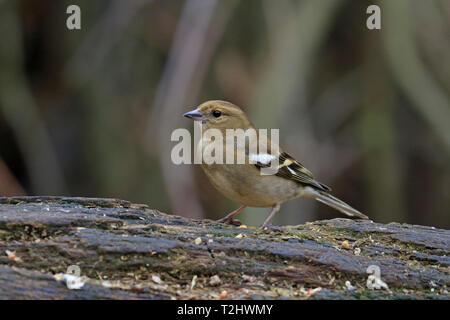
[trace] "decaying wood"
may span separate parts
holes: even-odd
[[[450,284],[450,231],[428,227],[393,223],[385,225],[363,220],[336,219],[315,222],[297,226],[271,227],[263,230],[257,227],[241,228],[216,223],[209,220],[199,221],[161,213],[148,207],[120,200],[105,199],[43,197],[24,197],[20,198],[0,198],[0,299],[217,299],[224,290],[230,299],[274,298],[311,299],[449,299],[448,288]],[[81,269],[79,281],[85,283],[80,290],[69,289],[61,279],[71,265]],[[367,269],[371,265],[379,267],[381,279],[389,288],[369,289]]]

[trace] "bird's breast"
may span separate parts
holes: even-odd
[[[247,164],[240,165],[236,164],[202,164],[202,168],[215,188],[228,198],[241,204],[257,207],[270,207],[274,205],[298,197],[299,184],[274,175],[260,175],[259,171],[255,166]]]

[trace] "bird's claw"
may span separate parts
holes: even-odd
[[[217,220],[217,222],[226,224],[230,225],[239,226],[242,224],[239,220],[231,218],[224,217],[226,218],[224,218]]]

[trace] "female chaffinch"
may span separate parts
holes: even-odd
[[[223,143],[222,148],[224,155],[228,145],[233,150],[234,161],[241,156],[245,160],[243,164],[233,163],[207,163],[202,160],[202,168],[214,187],[228,198],[243,205],[218,221],[230,224],[240,224],[232,218],[247,206],[258,207],[273,207],[262,226],[266,226],[276,212],[280,211],[280,203],[297,198],[313,198],[349,216],[368,220],[368,217],[330,194],[331,188],[315,180],[311,172],[284,151],[264,134],[256,130],[243,111],[235,105],[225,101],[216,100],[204,102],[195,109],[184,114],[184,116],[202,122],[202,135],[199,152],[203,153],[214,141],[209,137],[205,137],[209,129],[217,129],[222,133]],[[226,139],[228,129],[254,129],[257,135],[249,135],[243,144],[233,139]],[[267,147],[267,152],[259,153],[248,147],[253,143],[259,145],[264,142]],[[276,169],[273,175],[262,174],[262,171],[275,162]],[[258,141],[251,141],[251,139],[258,139]]]

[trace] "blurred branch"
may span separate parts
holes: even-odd
[[[315,153],[315,160],[319,173],[329,181],[339,177],[342,173],[361,158],[362,154],[361,149],[351,146],[354,135],[354,127],[348,126],[340,130],[339,129],[360,106],[358,99],[360,98],[357,89],[362,73],[360,68],[347,73],[326,89],[315,101],[311,109],[311,117],[315,123],[321,124],[318,133],[322,137]],[[332,165],[330,165],[330,159],[334,159]],[[340,157],[335,157],[336,153]]]
[[[440,6],[441,4],[444,10],[444,14],[446,14],[448,22],[449,20],[450,22],[450,2],[446,0],[441,0],[440,2]]]
[[[327,88],[313,103],[311,110],[312,115],[311,117],[316,123],[320,123],[320,136],[325,136],[332,137],[337,130],[359,106],[358,102],[359,94],[356,89],[361,76],[361,71],[359,68],[346,73],[334,83]]]
[[[146,200],[149,194],[156,194],[147,188],[147,184],[133,179],[136,174],[145,175],[149,181],[147,168],[139,167],[138,143],[130,143],[130,132],[140,126],[130,116],[130,111],[137,96],[146,92],[139,86],[138,75],[132,69],[134,65],[151,60],[151,54],[137,56],[137,44],[145,35],[144,27],[139,35],[129,31],[133,25],[145,19],[144,7],[155,0],[134,0],[126,1],[114,0],[106,2],[107,6],[95,16],[95,24],[91,27],[83,28],[78,38],[73,34],[66,37],[66,41],[79,41],[68,47],[74,47],[76,51],[65,66],[64,80],[70,92],[77,92],[77,97],[82,101],[73,106],[83,118],[85,127],[80,129],[80,134],[86,139],[82,145],[83,151],[89,154],[89,165],[82,171],[90,180],[88,191],[99,195],[111,197],[128,194],[129,198],[138,199],[143,195]],[[84,4],[85,10],[95,11],[97,4],[91,2]],[[129,88],[135,88],[139,94],[131,94]],[[160,193],[154,198],[163,198]]]
[[[154,0],[129,0],[127,1],[115,0],[110,2],[109,7],[89,33],[85,38],[70,61],[67,66],[68,69],[77,70],[77,72],[68,71],[71,75],[76,74],[81,76],[85,79],[90,78],[93,73],[97,72],[108,54],[119,41],[128,25],[139,12],[140,9]]]
[[[414,30],[418,35],[418,45],[420,45],[420,50],[426,58],[426,62],[430,65],[430,69],[439,77],[439,81],[445,86],[447,90],[450,90],[450,63],[441,63],[444,61],[450,61],[450,44],[449,40],[450,32],[450,15],[446,16],[438,1],[427,2],[416,0],[412,6],[414,22]]]
[[[358,121],[359,131],[358,137],[360,141],[361,148],[364,155],[362,163],[366,181],[368,200],[369,216],[376,221],[385,222],[397,221],[402,222],[407,221],[406,216],[404,197],[404,189],[402,185],[403,171],[401,164],[402,155],[397,148],[396,139],[398,135],[396,131],[398,127],[395,122],[394,115],[396,108],[396,103],[392,84],[388,76],[386,65],[382,60],[377,58],[380,54],[379,42],[372,39],[367,41],[365,69],[363,73],[362,108]]]
[[[287,18],[279,20],[275,18],[268,18],[268,25],[271,36],[271,48],[275,49],[270,54],[270,60],[267,64],[255,95],[253,105],[257,106],[258,114],[267,114],[266,112],[261,112],[261,108],[268,112],[268,117],[263,118],[259,117],[262,123],[269,121],[273,123],[273,113],[282,122],[291,119],[290,111],[300,114],[306,105],[306,98],[304,93],[306,89],[306,78],[315,60],[318,49],[328,31],[333,19],[333,15],[343,1],[329,0],[318,1],[308,0],[300,2],[293,8],[289,6],[278,6],[278,3],[269,0],[264,2],[268,16],[284,8],[283,12],[276,14]],[[298,129],[307,131],[307,127]],[[306,115],[302,113],[302,118]],[[304,122],[309,123],[309,119]]]
[[[424,65],[419,56],[415,42],[415,37],[410,19],[411,15],[410,7],[405,0],[399,0],[395,1],[383,1],[381,2],[384,21],[382,35],[387,56],[396,79],[405,93],[411,101],[417,112],[428,122],[435,133],[443,142],[446,146],[448,151],[450,151],[450,101],[438,84]]]
[[[0,4],[0,26],[1,38],[9,40],[0,42],[0,84],[0,106],[7,121],[15,133],[20,148],[23,154],[32,185],[33,192],[43,195],[48,194],[63,194],[67,192],[65,181],[48,133],[43,120],[35,103],[31,92],[27,85],[23,67],[23,56],[19,20],[15,11],[16,7],[8,1]]]
[[[329,0],[318,1],[308,0],[297,3],[283,2],[283,6],[278,2],[268,0],[264,2],[271,42],[270,47],[274,49],[270,54],[270,60],[267,64],[253,100],[254,112],[251,117],[258,125],[266,128],[273,127],[273,119],[278,119],[279,127],[283,128],[282,135],[289,151],[294,154],[299,154],[298,146],[302,146],[303,155],[299,160],[307,164],[313,162],[317,155],[318,142],[314,135],[312,128],[312,122],[306,110],[307,98],[305,93],[307,89],[306,81],[316,58],[319,49],[333,21],[333,16],[343,1]],[[306,209],[306,205],[299,204],[303,219],[311,219],[311,211]],[[317,173],[320,169],[316,166],[310,169]],[[291,115],[301,115],[294,119]],[[334,158],[327,155],[328,159]],[[314,153],[314,157],[308,156]]]
[[[4,162],[2,158],[0,158],[0,196],[23,196],[27,194],[20,184]]]
[[[200,92],[201,86],[209,68],[211,59],[224,32],[227,24],[238,2],[237,0],[227,0],[225,4],[219,2],[214,19],[214,27],[208,30],[207,39],[205,44],[201,51],[201,58],[199,59],[197,67],[194,73],[193,78],[190,83],[190,88],[187,93],[186,101],[195,101]]]
[[[191,90],[198,91],[198,84],[206,70],[206,66],[216,45],[219,34],[216,33],[214,41],[209,41],[208,32],[212,22],[217,23],[212,18],[219,1],[188,0],[185,4],[175,35],[167,63],[157,90],[153,109],[150,115],[147,140],[149,152],[156,144],[162,170],[172,207],[173,212],[199,218],[204,216],[195,189],[193,172],[190,166],[177,166],[172,163],[170,158],[171,148],[170,133],[180,125],[183,111],[188,111],[187,100],[195,100]],[[194,86],[192,82],[197,80]],[[155,133],[153,128],[157,128]]]

